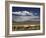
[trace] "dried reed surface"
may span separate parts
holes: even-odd
[[[12,22],[12,30],[15,31],[23,31],[34,30],[40,30],[40,22],[39,21],[35,22],[37,21],[32,21],[30,22]]]

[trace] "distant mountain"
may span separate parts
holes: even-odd
[[[40,21],[40,17],[36,16],[14,16],[13,14],[12,20],[18,22],[30,21]]]

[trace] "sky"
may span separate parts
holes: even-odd
[[[26,11],[34,13],[33,14],[34,16],[36,12],[39,17],[40,13],[40,8],[36,8],[28,7],[12,7],[12,11],[14,13],[15,12]],[[23,12],[23,14],[24,14],[24,13]]]
[[[28,7],[12,7],[12,12],[21,11],[23,11],[27,10],[28,11],[32,11],[33,13],[38,12],[36,13],[40,13],[40,8],[36,8]]]
[[[12,19],[13,19],[13,21],[16,21],[16,22],[22,22],[22,21],[40,21],[40,17],[39,17],[40,16],[40,8],[32,8],[32,7],[12,7]],[[23,16],[23,15],[27,15],[28,14],[28,15],[31,15],[31,16]],[[18,15],[22,15],[22,16],[18,16]],[[29,13],[27,13],[28,11]],[[25,11],[26,11],[26,14]],[[17,16],[16,16],[17,15]],[[32,16],[33,15],[33,16]]]

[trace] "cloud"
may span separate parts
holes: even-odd
[[[14,12],[11,14],[23,15],[33,15],[33,13],[32,12],[24,11],[17,11],[19,12]]]

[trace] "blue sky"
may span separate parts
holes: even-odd
[[[40,13],[40,8],[36,8],[30,7],[12,7],[12,12],[24,11],[32,12],[35,16],[35,14],[36,12],[39,17]]]

